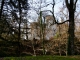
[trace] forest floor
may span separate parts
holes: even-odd
[[[8,57],[0,58],[0,60],[80,60],[80,56],[52,56],[48,55],[50,56],[31,56],[19,57]]]

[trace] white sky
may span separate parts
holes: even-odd
[[[41,7],[43,6],[45,6],[45,3],[47,5],[47,4],[50,4],[50,5],[48,5],[47,7],[41,8],[41,10],[45,11],[44,10],[52,10],[52,5],[50,3],[52,3],[52,0],[47,0],[45,1],[45,0],[42,0],[42,2],[45,2],[41,4]],[[29,0],[29,3],[31,3],[30,6],[34,8],[37,8],[36,10],[39,8],[40,8],[40,4],[41,2],[39,2],[40,0]],[[38,16],[35,11],[33,10],[32,9],[29,11],[29,16],[32,16],[32,17],[30,17],[30,20],[29,21],[32,21],[37,19]],[[54,9],[55,13],[59,12],[59,9],[62,5],[61,4],[62,4],[61,0],[58,0],[56,1],[57,4],[55,5],[55,7],[54,7],[55,9]],[[40,10],[40,9],[39,10]]]
[[[36,21],[38,16],[39,15],[37,15],[35,10],[37,10],[37,9],[40,10],[40,9],[37,8],[40,8],[40,3],[42,3],[40,2],[41,0],[33,0],[29,0],[29,3],[32,3],[29,5],[35,9],[34,11],[32,8],[29,12],[29,16],[31,16],[29,20],[30,21],[34,21],[32,20]],[[54,13],[56,13],[54,14],[59,13],[60,9],[63,7],[64,1],[65,0],[55,0]],[[41,1],[43,2],[45,2],[41,4],[41,6],[44,6],[46,4],[52,3],[53,0],[43,0]],[[44,10],[42,11],[47,10],[52,10],[52,5],[48,5],[47,7],[41,8],[41,10]],[[80,0],[78,0],[77,5],[78,3],[77,7],[79,7],[79,8],[76,9],[79,11],[80,11],[80,9],[79,10],[80,7]],[[39,12],[40,11],[38,11],[38,12]]]

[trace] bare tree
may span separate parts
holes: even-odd
[[[76,8],[76,4],[78,0],[73,1],[75,0],[72,0],[68,1],[70,0],[65,0],[66,5],[69,12],[69,27],[68,31],[69,35],[68,40],[68,45],[67,52],[68,50],[68,55],[74,55],[74,40],[75,36],[74,31],[75,30],[74,25],[75,27],[74,20],[75,12]]]
[[[3,12],[3,7],[5,2],[4,1],[6,0],[2,0],[1,5],[0,14],[0,18],[1,20],[2,10]]]

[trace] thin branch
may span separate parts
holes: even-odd
[[[41,12],[47,12],[48,11],[52,13],[52,14],[54,13],[50,10],[45,10]]]
[[[66,7],[68,8],[69,11],[69,7],[70,3],[69,5],[68,0],[65,0]]]
[[[74,4],[74,12],[76,9],[76,4],[78,0],[76,0]]]
[[[75,19],[80,15],[80,11],[75,17],[74,19]]]
[[[56,22],[56,24],[59,24],[57,25],[62,24],[69,21],[70,20],[66,20],[66,21],[60,23]]]
[[[38,8],[40,9],[41,8],[43,8],[49,6],[51,4],[52,5],[54,4],[50,3],[44,6]]]
[[[10,3],[16,8],[18,8],[15,3],[11,0],[10,1]]]
[[[59,11],[62,12],[63,15],[67,18],[69,18],[67,16],[69,15],[66,15],[63,11]]]
[[[40,11],[38,10],[38,12],[37,12],[36,8],[37,9],[45,8],[46,7],[50,5],[54,5],[52,3],[48,3],[50,4],[47,4],[44,6],[38,8],[30,7],[35,10],[38,15],[40,14],[38,13]],[[53,15],[53,12],[49,10],[47,10],[43,12],[50,11]]]
[[[54,14],[54,11],[55,1],[53,0],[53,8],[52,6],[53,15],[54,21],[53,19],[53,24],[57,22],[56,21]]]
[[[74,4],[75,6],[78,0],[76,0]]]
[[[60,25],[58,24],[63,24],[69,21],[70,20],[66,20],[66,21],[58,23],[59,22],[54,23],[57,24]],[[53,25],[54,25],[54,24],[50,24]]]

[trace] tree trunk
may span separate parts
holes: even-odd
[[[44,28],[42,20],[42,10],[40,13],[40,30],[41,28],[40,33],[40,40],[42,40],[43,51],[43,55],[45,55],[45,51],[44,42]]]
[[[21,5],[19,0],[18,0],[19,4],[19,16],[20,14],[19,21],[19,26],[18,31],[19,29],[18,40],[18,55],[19,57],[21,52],[20,49],[21,51],[20,46],[21,34],[21,12],[22,14],[21,9]]]
[[[74,55],[74,36],[75,38],[74,32],[75,28],[74,27],[74,9],[73,4],[73,0],[70,0],[69,11],[69,24],[68,35],[69,33],[68,42],[68,49],[67,47],[68,53],[67,51],[68,55]]]
[[[2,12],[4,4],[4,0],[2,0],[1,4],[2,2],[1,6],[0,13],[0,20],[1,18]]]

